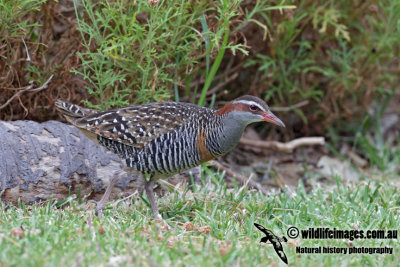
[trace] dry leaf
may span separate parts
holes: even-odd
[[[105,230],[103,226],[101,224],[98,228],[98,232],[100,235],[104,235],[105,234]]]
[[[189,231],[193,231],[194,227],[194,225],[190,222],[185,222],[182,227],[184,230]]]
[[[228,244],[224,244],[220,246],[219,251],[220,255],[223,257],[224,256],[231,250],[232,246],[230,243]]]
[[[22,238],[24,231],[22,227],[17,227],[19,228],[14,228],[10,230],[11,234],[18,238]]]
[[[172,248],[173,247],[176,242],[177,244],[178,238],[175,236],[170,236],[167,240],[167,246],[168,248]]]
[[[205,234],[209,234],[211,231],[211,227],[209,226],[202,226],[204,227],[200,227],[198,231],[199,232]]]

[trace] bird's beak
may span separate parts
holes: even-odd
[[[262,116],[264,121],[269,122],[271,123],[285,128],[285,124],[277,117],[270,111],[265,113]]]

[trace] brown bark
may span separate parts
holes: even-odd
[[[29,204],[50,199],[61,200],[73,194],[79,194],[95,200],[99,200],[116,171],[123,169],[124,165],[121,159],[116,155],[90,140],[74,127],[55,121],[50,121],[42,123],[38,123],[31,121],[16,121],[12,122],[0,121],[0,195],[2,200],[8,203],[16,204],[19,198],[25,203]],[[131,194],[136,190],[142,193],[144,180],[143,176],[132,174],[126,174],[117,183],[112,192],[110,199]]]

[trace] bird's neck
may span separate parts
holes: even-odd
[[[213,129],[209,132],[210,136],[209,140],[214,140],[208,144],[213,154],[220,156],[225,154],[231,151],[238,143],[243,133],[243,132],[247,125],[247,123],[241,121],[235,120],[235,117],[231,114],[225,114],[219,118],[219,125],[212,125],[215,126],[210,128]]]

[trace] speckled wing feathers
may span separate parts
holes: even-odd
[[[156,138],[180,128],[188,123],[197,121],[205,113],[212,113],[212,110],[187,103],[182,103],[162,102],[160,103],[154,103],[138,106],[132,106],[119,109],[102,112],[98,112],[85,117],[73,120],[72,122],[77,128],[85,129],[90,132],[108,139],[127,145],[140,148],[147,146],[150,142]]]

